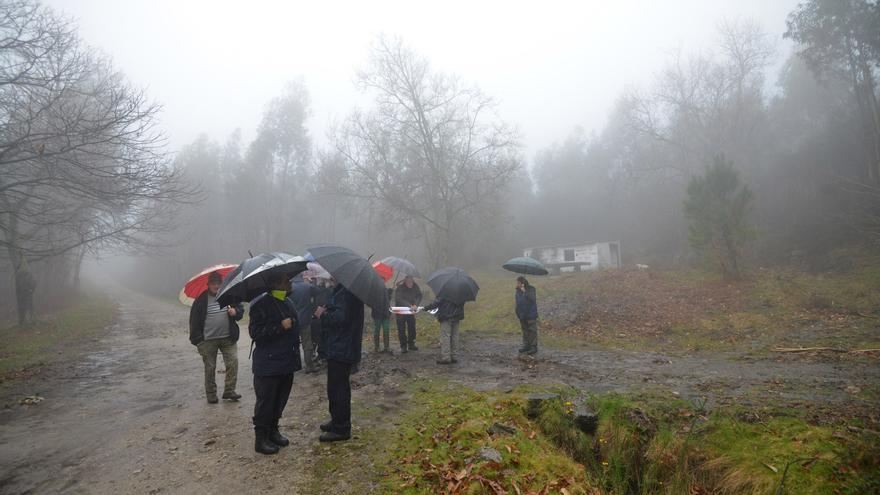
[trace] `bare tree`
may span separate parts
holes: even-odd
[[[380,204],[386,219],[401,222],[423,239],[431,260],[436,266],[450,262],[454,241],[459,240],[467,219],[490,205],[505,189],[520,167],[517,134],[494,116],[494,102],[475,88],[464,86],[456,77],[432,72],[427,61],[415,53],[400,40],[380,37],[375,45],[369,69],[357,74],[361,88],[376,93],[375,106],[369,113],[355,111],[335,133],[336,149],[345,160],[355,197]]]
[[[148,101],[144,93],[129,86],[108,61],[81,44],[71,23],[33,1],[25,0],[0,4],[0,112],[4,116],[0,125],[0,244],[13,265],[18,293],[27,288],[18,283],[29,278],[26,263],[92,247],[141,247],[155,240],[154,234],[173,228],[171,209],[178,203],[196,198],[170,165],[164,150],[164,141],[155,124],[159,106]]]

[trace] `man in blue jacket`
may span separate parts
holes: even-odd
[[[290,441],[280,433],[278,426],[280,418],[288,400],[293,382],[294,372],[301,369],[297,315],[296,309],[287,295],[290,285],[289,278],[282,274],[273,274],[268,277],[267,283],[269,291],[255,298],[250,304],[250,314],[249,333],[255,345],[252,358],[252,368],[254,376],[254,389],[256,397],[253,420],[255,432],[255,451],[264,454],[276,454],[280,448],[288,445]]]
[[[538,313],[536,297],[536,289],[530,285],[525,277],[521,276],[517,278],[517,289],[515,294],[516,308],[516,314],[520,322],[522,332],[523,346],[519,351],[520,354],[534,355],[538,352],[537,335],[537,323]]]
[[[225,368],[225,381],[222,399],[236,402],[242,397],[236,391],[238,367],[237,346],[240,331],[237,322],[244,316],[244,307],[240,304],[221,308],[215,299],[223,277],[217,272],[212,272],[208,278],[207,289],[195,299],[190,311],[189,323],[190,341],[197,349],[202,358],[204,366],[206,399],[209,404],[218,404],[216,380],[215,381],[217,356],[218,351],[222,354]]]
[[[318,307],[315,314],[321,318],[325,334],[323,351],[327,362],[327,390],[331,420],[321,425],[320,429],[324,432],[318,439],[322,442],[344,441],[351,437],[351,398],[350,375],[360,360],[363,334],[364,314],[364,303],[341,284],[337,284],[326,306]]]

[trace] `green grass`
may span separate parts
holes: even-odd
[[[599,428],[593,437],[575,429],[567,417],[566,398],[546,403],[538,422],[542,431],[586,466],[591,482],[609,494],[654,493],[816,494],[849,493],[874,493],[880,486],[880,448],[875,433],[855,434],[829,427],[813,425],[784,411],[762,411],[761,415],[747,414],[745,410],[727,409],[709,412],[702,409],[702,405],[653,397],[624,397],[616,395],[603,395],[586,400],[600,416]]]
[[[0,330],[0,380],[6,380],[14,377],[18,372],[25,371],[36,366],[69,358],[78,343],[98,338],[112,322],[116,311],[116,305],[109,299],[98,295],[78,300],[73,306],[52,314],[39,316],[35,322],[25,327],[9,326]]]
[[[386,452],[386,475],[380,486],[380,493],[429,494],[445,492],[464,493],[493,493],[493,486],[514,494],[518,489],[523,493],[537,492],[546,488],[557,494],[564,488],[571,494],[588,493],[583,467],[550,442],[525,418],[523,397],[516,394],[491,394],[479,393],[461,386],[438,380],[421,380],[414,384],[413,398],[390,448]],[[513,434],[491,435],[486,431],[495,421],[516,428]],[[478,453],[482,447],[495,449],[501,456],[501,463],[482,459]]]
[[[548,348],[599,347],[639,350],[650,348],[672,353],[701,351],[745,353],[751,355],[769,355],[774,347],[815,346],[860,349],[880,347],[880,340],[875,329],[880,319],[880,264],[868,264],[844,273],[813,274],[775,269],[754,270],[745,281],[730,285],[722,283],[717,275],[697,270],[669,271],[656,270],[645,276],[650,288],[632,287],[634,276],[611,272],[570,273],[548,277],[530,277],[538,291],[541,320],[539,327],[541,345]],[[476,270],[473,275],[481,287],[478,300],[466,304],[462,331],[503,339],[518,338],[520,329],[514,310],[515,276]],[[420,333],[429,339],[436,339],[437,325],[433,318],[422,314],[419,318]],[[622,304],[621,314],[627,318],[607,321],[594,311],[611,308]],[[693,298],[723,297],[727,305],[722,307],[709,299],[694,305]],[[651,332],[642,326],[656,323],[663,317],[663,330]]]

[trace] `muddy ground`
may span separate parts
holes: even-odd
[[[185,307],[120,290],[115,296],[119,305],[118,319],[107,335],[82,357],[44,370],[36,376],[4,386],[0,393],[0,493],[230,493],[234,492],[345,493],[350,476],[372,477],[364,443],[380,439],[406,404],[408,383],[421,377],[441,377],[483,390],[507,390],[522,384],[567,384],[589,392],[643,392],[692,399],[706,397],[710,406],[720,403],[789,405],[810,408],[819,420],[833,414],[860,415],[869,419],[877,408],[876,397],[864,394],[880,384],[880,367],[875,360],[826,360],[784,356],[774,359],[746,359],[738,356],[713,354],[673,356],[652,352],[544,349],[535,360],[515,359],[519,342],[486,337],[478,331],[464,332],[460,363],[447,368],[434,364],[437,346],[423,341],[419,352],[393,356],[368,354],[354,378],[355,438],[349,443],[326,446],[318,444],[318,424],[327,419],[324,376],[298,373],[281,427],[293,444],[277,456],[262,456],[253,452],[252,414],[253,396],[246,332],[239,344],[239,391],[245,397],[238,403],[207,404],[204,399],[201,360],[187,339]],[[317,465],[331,460],[349,472],[316,480]],[[45,399],[34,406],[20,405],[20,399],[35,394]],[[224,375],[217,374],[221,389]]]

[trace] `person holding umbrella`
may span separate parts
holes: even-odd
[[[413,276],[407,275],[402,282],[399,283],[395,291],[394,298],[396,306],[405,307],[410,307],[414,312],[422,301],[422,293],[420,287],[415,282]],[[416,340],[416,320],[414,314],[398,314],[396,317],[396,325],[402,354],[408,352],[408,350],[417,351]]]
[[[538,352],[537,337],[537,322],[538,314],[536,294],[536,290],[523,275],[516,278],[517,282],[515,297],[516,314],[520,322],[522,332],[523,346],[519,350],[520,354],[534,355]]]
[[[243,304],[221,307],[217,301],[217,294],[223,278],[220,271],[211,271],[207,277],[207,287],[193,300],[189,320],[190,342],[196,346],[204,365],[205,392],[208,404],[218,404],[216,380],[216,364],[218,351],[222,354],[225,368],[225,376],[224,391],[222,396],[223,400],[238,401],[242,396],[236,392],[238,366],[237,345],[240,331],[237,323],[244,315]]]
[[[290,278],[283,273],[276,272],[266,275],[266,284],[269,290],[251,301],[249,332],[254,343],[253,358],[254,389],[256,397],[253,420],[255,432],[255,451],[264,454],[274,454],[290,442],[280,433],[278,425],[292,388],[294,373],[302,368],[300,357],[297,312],[293,302],[287,297],[290,286]]]
[[[430,311],[437,310],[435,315],[440,324],[440,339],[441,355],[436,364],[452,364],[458,362],[455,355],[459,347],[458,342],[458,333],[460,321],[464,319],[464,302],[475,300],[479,287],[474,280],[459,268],[449,267],[440,269],[428,276],[427,283],[437,296],[435,300],[422,309]]]
[[[355,370],[361,358],[364,318],[364,303],[374,309],[388,313],[389,309],[388,293],[383,281],[368,260],[347,248],[333,245],[318,245],[310,248],[307,257],[311,257],[329,272],[336,284],[327,305],[318,307],[315,314],[322,322],[324,330],[324,353],[327,363],[327,391],[331,420],[319,426],[323,432],[318,439],[322,442],[344,441],[351,438],[351,395],[350,376]]]
[[[519,349],[519,354],[533,355],[537,353],[537,321],[538,315],[536,291],[524,276],[518,276],[517,281],[515,301],[516,314],[520,322],[522,332],[523,346]],[[517,257],[509,260],[501,266],[506,270],[525,275],[535,275],[544,276],[550,273],[539,261],[529,257]]]

